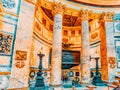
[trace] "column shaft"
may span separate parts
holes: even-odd
[[[60,14],[56,14],[54,18],[54,24],[53,39],[52,54],[52,61],[51,65],[52,63],[51,72],[51,85],[61,85],[61,64],[62,58],[61,60],[62,50],[62,15]]]
[[[114,33],[113,22],[105,22],[106,32],[106,37],[107,49],[107,53],[108,67],[108,72],[109,70],[108,75],[109,81],[112,82],[114,81],[116,66],[116,57],[115,50],[114,37]]]
[[[89,50],[90,52],[89,41],[89,30],[88,26],[89,28],[88,24],[88,20],[84,20],[83,22],[82,20],[82,49],[81,47],[82,53],[82,83],[90,83],[90,55]]]
[[[61,64],[62,60],[62,15],[65,10],[65,5],[63,5],[59,2],[54,2],[53,5],[54,22],[53,38],[52,53],[52,58],[51,65],[52,63],[51,68],[51,83],[49,83],[53,86],[60,86],[61,84],[61,68],[62,62]]]

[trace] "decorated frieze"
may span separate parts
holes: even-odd
[[[81,9],[79,15],[81,20],[88,20],[90,15],[92,12],[92,11]]]
[[[114,13],[112,12],[104,12],[101,14],[101,18],[106,21],[112,21],[113,19]]]

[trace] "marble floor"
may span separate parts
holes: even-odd
[[[96,86],[96,88],[94,89],[89,89],[88,87],[84,86],[76,88],[74,87],[70,88],[58,87],[54,87],[47,89],[49,88],[45,89],[38,89],[40,90],[113,90],[113,88],[109,87],[108,89],[108,86]],[[29,90],[35,90],[33,88],[29,88]],[[55,89],[53,89],[53,88],[54,88]],[[22,89],[21,88],[21,90],[22,90]]]

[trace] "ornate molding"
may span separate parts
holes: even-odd
[[[66,9],[66,5],[64,5],[60,2],[58,2],[54,1],[53,6],[53,12],[52,10],[53,15],[60,14],[62,15],[65,11]]]
[[[112,21],[113,19],[114,13],[112,12],[104,12],[101,14],[101,18],[106,21]]]
[[[91,13],[92,15],[92,11],[86,10],[81,9],[79,15],[82,20],[88,20],[90,15]]]

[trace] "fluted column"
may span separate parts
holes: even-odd
[[[102,57],[102,63],[101,61],[102,67],[102,75],[104,80],[109,80],[111,83],[114,79],[116,66],[116,58],[115,51],[114,36],[114,29],[113,25],[114,27],[113,23],[112,18],[113,20],[113,13],[111,12],[105,12],[101,15],[103,15],[104,26],[105,28],[103,29],[106,29],[100,32],[103,33],[105,32],[105,35],[103,36],[103,35],[100,37],[105,37],[104,36],[107,38],[105,39],[104,39],[106,43],[107,44],[102,43],[104,44],[101,43],[101,48],[103,46],[105,50],[101,50],[101,53],[105,54],[104,55],[104,57],[100,56]]]
[[[50,85],[54,86],[58,86],[61,85],[61,63],[62,65],[61,61],[62,63],[62,57],[61,59],[62,55],[62,15],[65,9],[65,6],[63,5],[59,2],[55,2],[53,5],[54,22],[53,38],[52,53],[52,58],[51,65],[52,63],[51,68],[51,80]]]
[[[89,39],[89,32],[88,17],[90,12],[87,10],[81,10],[80,12],[82,23],[82,30],[81,37],[82,41],[81,39],[82,43],[81,41],[82,47],[81,47],[82,61],[82,74],[81,72],[82,75],[81,80],[82,78],[82,83],[90,83],[90,55],[89,50],[90,52]]]

